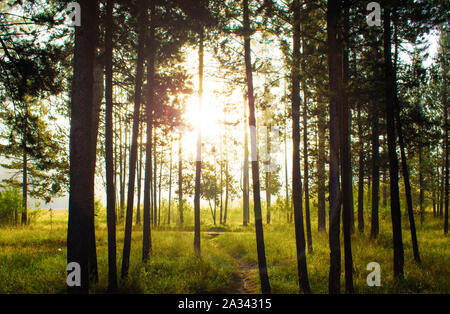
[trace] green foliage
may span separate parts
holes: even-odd
[[[4,225],[8,224],[11,225],[17,223],[17,218],[21,211],[22,207],[22,196],[19,190],[13,187],[3,189],[0,193],[0,225]]]

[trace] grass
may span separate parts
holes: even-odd
[[[254,282],[259,283],[254,225],[242,226],[240,209],[234,208],[229,211],[228,224],[214,227],[209,210],[202,211],[202,256],[197,258],[193,250],[192,212],[185,213],[187,224],[182,228],[173,224],[169,226],[165,224],[152,231],[152,253],[149,262],[142,265],[142,227],[133,225],[132,245],[129,276],[125,281],[119,280],[119,293],[234,293],[239,282],[239,272],[243,265]],[[449,293],[450,273],[450,255],[449,238],[442,233],[442,219],[427,216],[423,225],[416,223],[422,264],[416,264],[413,260],[411,242],[407,217],[403,217],[403,240],[405,251],[405,275],[403,280],[393,280],[393,256],[390,217],[386,211],[381,211],[380,234],[376,240],[370,240],[366,216],[366,234],[360,235],[357,231],[352,237],[352,245],[355,293]],[[48,212],[39,215],[31,225],[24,227],[0,227],[0,293],[65,293],[67,210],[54,211],[52,218]],[[285,214],[272,212],[273,221],[270,225],[264,224],[265,243],[269,277],[273,293],[299,293],[293,224],[284,223]],[[313,293],[327,293],[329,264],[328,234],[317,232],[317,217],[312,212],[313,242],[313,251],[307,254],[308,275]],[[97,249],[99,272],[99,282],[91,287],[91,293],[105,293],[107,288],[107,234],[104,211],[97,215],[96,227]],[[366,278],[370,271],[366,270],[366,265],[373,261],[381,264],[381,287],[367,287]],[[123,224],[117,226],[117,238],[118,274],[120,272],[123,238]],[[259,293],[259,285],[255,283],[253,292]],[[342,272],[341,283],[344,292],[344,276]]]

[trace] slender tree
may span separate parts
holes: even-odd
[[[117,290],[117,277],[116,254],[116,215],[115,210],[116,204],[114,182],[114,167],[113,144],[113,63],[112,59],[113,49],[113,40],[112,42],[114,22],[113,21],[113,12],[114,0],[108,0],[106,8],[106,22],[105,47],[105,99],[106,103],[105,120],[105,153],[106,175],[107,205],[107,218],[108,240],[108,290],[111,292]]]
[[[151,207],[151,202],[150,197],[151,193],[152,171],[152,139],[153,117],[154,96],[155,70],[155,66],[156,46],[154,42],[155,40],[155,0],[150,0],[149,6],[151,11],[150,22],[150,26],[148,32],[148,38],[147,45],[148,49],[147,60],[147,87],[146,118],[147,128],[146,133],[147,137],[146,142],[146,155],[145,168],[144,191],[143,225],[143,252],[142,259],[145,263],[149,259],[149,255],[152,247],[151,240],[151,219],[150,215]]]
[[[403,278],[404,255],[402,238],[401,219],[399,194],[398,181],[398,162],[396,150],[395,124],[394,119],[395,93],[395,81],[392,64],[391,41],[391,7],[385,6],[383,14],[384,20],[384,49],[385,71],[386,105],[386,115],[389,161],[390,183],[390,196],[391,214],[393,233],[394,257],[394,277],[399,278]]]
[[[305,235],[303,221],[302,198],[302,188],[300,164],[300,128],[299,124],[300,118],[300,105],[301,101],[300,96],[300,48],[301,40],[300,36],[301,32],[300,25],[300,2],[295,0],[293,4],[293,47],[292,82],[292,92],[291,96],[292,100],[293,141],[293,163],[292,182],[293,194],[294,216],[295,233],[297,252],[297,263],[300,289],[306,293],[310,292],[306,261]]]
[[[129,174],[125,230],[121,276],[123,279],[128,275],[130,253],[131,249],[131,243],[132,223],[136,175],[136,165],[137,161],[139,128],[142,83],[143,79],[144,65],[144,50],[146,35],[146,22],[148,19],[147,7],[148,1],[142,0],[139,3],[142,10],[138,10],[138,42],[136,68],[134,96],[134,104],[131,149],[129,159]]]
[[[260,276],[261,290],[263,294],[267,294],[271,292],[267,269],[262,221],[260,193],[259,168],[257,154],[256,128],[255,105],[253,86],[253,80],[251,56],[251,46],[250,42],[251,38],[250,19],[248,0],[243,0],[243,14],[244,52],[247,90],[247,94],[249,110],[249,117],[250,139],[252,167],[253,192],[254,204],[255,225],[256,233],[257,249],[259,272]]]
[[[194,248],[197,253],[200,254],[200,208],[201,178],[201,147],[202,143],[201,136],[201,130],[200,125],[198,126],[197,141],[196,169],[195,180],[194,210]],[[199,88],[198,92],[199,104],[199,112],[202,108],[203,86],[203,72],[204,64],[203,66],[204,52],[204,31],[202,26],[200,26],[199,35],[199,50],[198,54],[199,58],[199,66],[198,70],[199,80]]]

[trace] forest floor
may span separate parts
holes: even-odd
[[[119,281],[119,293],[260,293],[254,225],[242,226],[240,209],[231,210],[228,225],[214,226],[206,210],[202,215],[201,257],[196,256],[193,249],[193,232],[192,219],[187,214],[184,227],[163,225],[152,230],[152,253],[148,263],[142,265],[142,227],[133,225],[129,278]],[[422,225],[417,218],[417,232],[422,263],[418,264],[413,261],[408,219],[403,215],[403,240],[405,252],[405,279],[393,280],[392,260],[393,256],[390,217],[388,213],[380,212],[380,234],[376,240],[370,240],[368,236],[370,226],[366,224],[366,232],[362,236],[357,232],[352,236],[353,276],[356,293],[450,293],[450,245],[449,236],[443,234],[442,219],[427,215]],[[52,215],[46,210],[27,226],[0,227],[0,293],[66,293],[66,265],[67,210],[57,210]],[[296,257],[296,250],[293,224],[283,222],[284,214],[277,220],[275,214],[271,225],[264,224],[264,233],[269,279],[273,293],[299,293]],[[317,232],[316,217],[312,215],[313,252],[307,252],[308,275],[313,293],[328,293],[329,250],[327,233]],[[96,219],[96,230],[99,282],[91,287],[91,293],[106,293],[108,264],[107,257],[107,232],[104,213],[99,213]],[[368,287],[366,281],[368,273],[367,266],[372,261],[381,265],[381,287]],[[117,266],[120,271],[123,244],[123,225],[117,225]],[[344,285],[343,273],[340,281]]]

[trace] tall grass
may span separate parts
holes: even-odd
[[[160,227],[152,227],[152,253],[148,263],[142,264],[142,226],[133,224],[130,269],[128,279],[119,282],[119,293],[236,293],[240,284],[239,272],[245,271],[254,284],[251,292],[259,293],[255,234],[252,222],[245,228],[242,224],[242,207],[233,207],[228,210],[227,225],[214,225],[209,207],[201,210],[202,235],[201,240],[202,256],[196,256],[193,249],[193,212],[187,208],[184,213],[185,222],[182,226],[177,219],[177,206],[173,202],[171,224],[167,225],[167,208],[162,207]],[[422,265],[414,264],[407,218],[403,218],[403,241],[405,248],[405,279],[398,281],[393,279],[393,267],[392,232],[388,209],[380,209],[380,236],[375,240],[368,239],[370,213],[366,213],[366,234],[360,235],[357,230],[352,238],[355,289],[357,293],[449,293],[450,266],[449,238],[442,233],[442,219],[427,216],[423,224],[417,223],[417,232],[422,261]],[[55,210],[42,212],[33,224],[23,227],[4,226],[0,228],[0,293],[64,293],[66,289],[66,256],[67,210]],[[287,213],[279,201],[272,208],[272,224],[265,224],[265,207],[263,207],[265,244],[269,276],[273,293],[299,293],[296,259],[296,250],[293,224],[287,223]],[[317,232],[317,214],[312,202],[311,219],[312,223],[313,253],[307,252],[308,272],[313,293],[327,293],[329,261],[328,234]],[[105,293],[107,286],[107,232],[104,208],[97,208],[96,232],[99,273],[99,283],[91,285],[91,293]],[[368,287],[366,283],[367,272],[366,265],[370,262],[378,262],[381,266],[381,287]],[[122,220],[117,226],[117,264],[120,271],[124,229]],[[344,292],[344,278],[342,273],[341,281]]]

